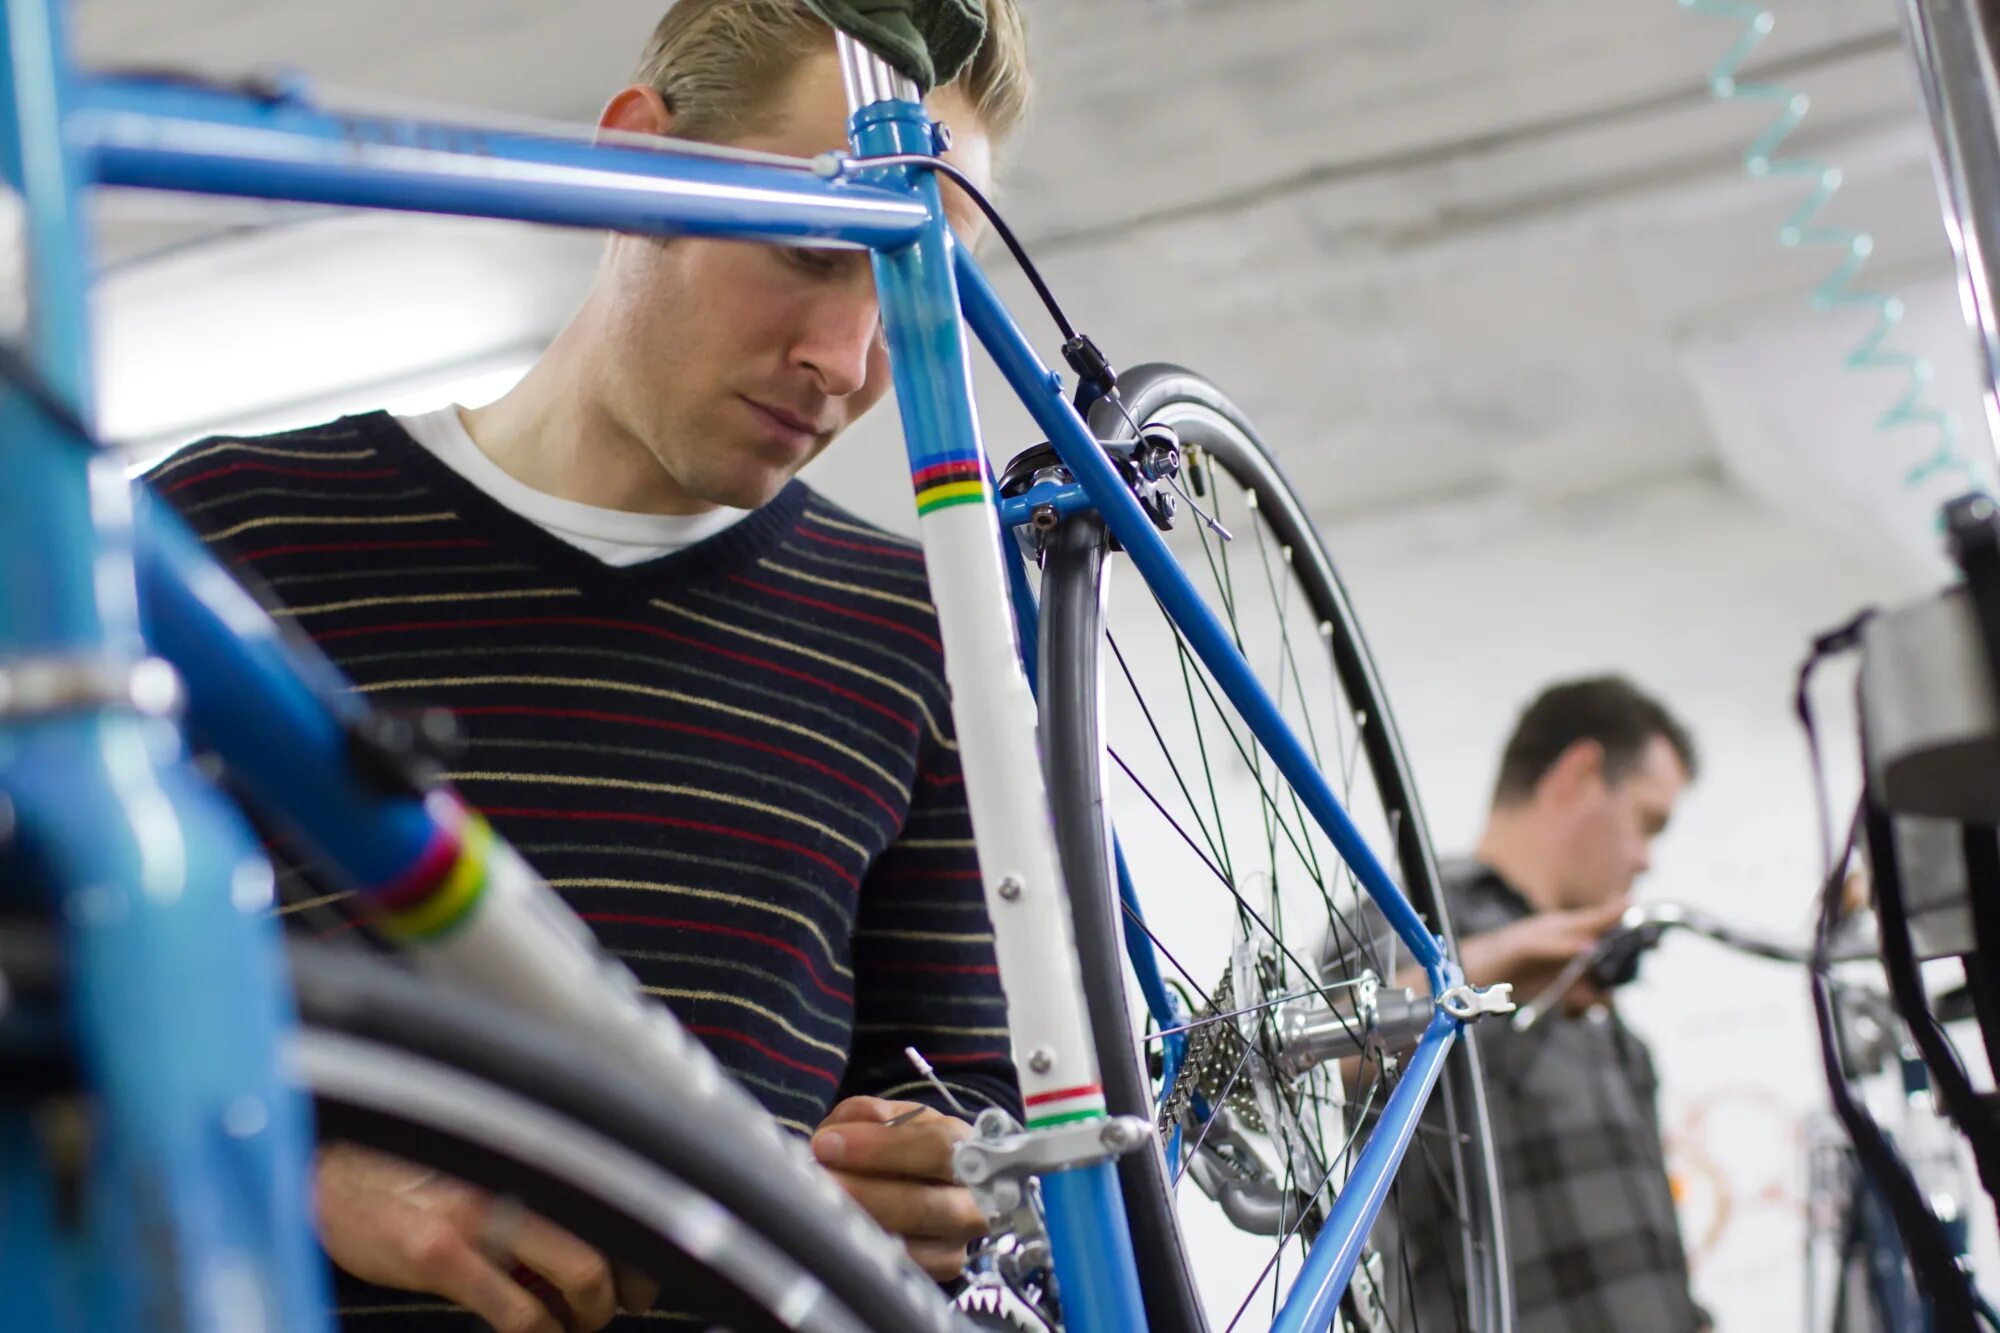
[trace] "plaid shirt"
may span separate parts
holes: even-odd
[[[1693,1333],[1707,1324],[1691,1296],[1687,1260],[1666,1174],[1656,1105],[1657,1079],[1648,1049],[1607,1007],[1577,1017],[1555,1010],[1525,1034],[1493,1020],[1477,1028],[1495,1144],[1504,1189],[1519,1333]],[[1442,868],[1448,904],[1459,937],[1486,933],[1532,914],[1528,903],[1487,866],[1462,860]]]

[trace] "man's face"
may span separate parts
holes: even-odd
[[[623,236],[614,239],[600,283],[610,313],[595,389],[618,426],[640,442],[694,509],[714,504],[752,509],[768,501],[839,433],[879,400],[891,384],[869,259],[865,252],[796,249],[696,238],[663,241]],[[846,147],[847,103],[831,43],[825,53],[801,62],[766,128],[733,146],[803,157]],[[985,188],[990,176],[990,147],[968,104],[953,88],[929,98],[933,115],[950,123],[955,136],[951,160]],[[981,216],[958,187],[946,185],[946,210],[961,240],[972,244]]]
[[[1674,746],[1664,736],[1654,735],[1643,750],[1638,766],[1618,781],[1606,782],[1602,765],[1580,783],[1569,821],[1565,905],[1574,908],[1609,902],[1630,892],[1635,880],[1649,868],[1651,843],[1665,830],[1688,779]]]

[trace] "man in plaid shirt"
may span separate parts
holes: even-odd
[[[1665,1171],[1650,1052],[1619,1018],[1606,995],[1585,979],[1571,988],[1557,1008],[1525,1033],[1491,1022],[1478,1030],[1503,1189],[1520,1333],[1695,1333],[1709,1324],[1690,1292],[1687,1260]],[[1538,996],[1571,959],[1590,950],[1627,907],[1627,896],[1697,765],[1692,739],[1663,706],[1619,677],[1561,683],[1546,690],[1525,709],[1504,752],[1489,819],[1473,859],[1444,866],[1445,889],[1468,978],[1480,985],[1511,981],[1517,1004]]]

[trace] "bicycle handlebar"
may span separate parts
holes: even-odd
[[[1640,957],[1658,944],[1670,929],[1683,929],[1753,957],[1810,967],[1813,954],[1809,942],[1789,943],[1740,928],[1684,903],[1664,901],[1632,906],[1592,950],[1571,960],[1549,985],[1516,1011],[1511,1022],[1516,1031],[1530,1030],[1587,972],[1605,989],[1631,981]],[[1846,961],[1874,955],[1872,950],[1851,947],[1835,954],[1832,961]]]
[[[1774,961],[1810,965],[1812,948],[1808,942],[1788,943],[1734,926],[1718,918],[1682,903],[1668,901],[1634,906],[1622,916],[1618,929],[1619,933],[1654,930],[1654,942],[1669,928],[1685,929],[1741,952]]]

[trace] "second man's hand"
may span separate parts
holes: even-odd
[[[1630,903],[1624,897],[1589,908],[1536,913],[1489,932],[1460,939],[1459,948],[1461,965],[1468,981],[1479,986],[1510,982],[1517,1005],[1535,1001],[1573,960],[1594,950],[1605,933],[1616,927]],[[1605,1000],[1605,994],[1585,976],[1569,987],[1559,1002],[1568,1013],[1580,1013]]]

